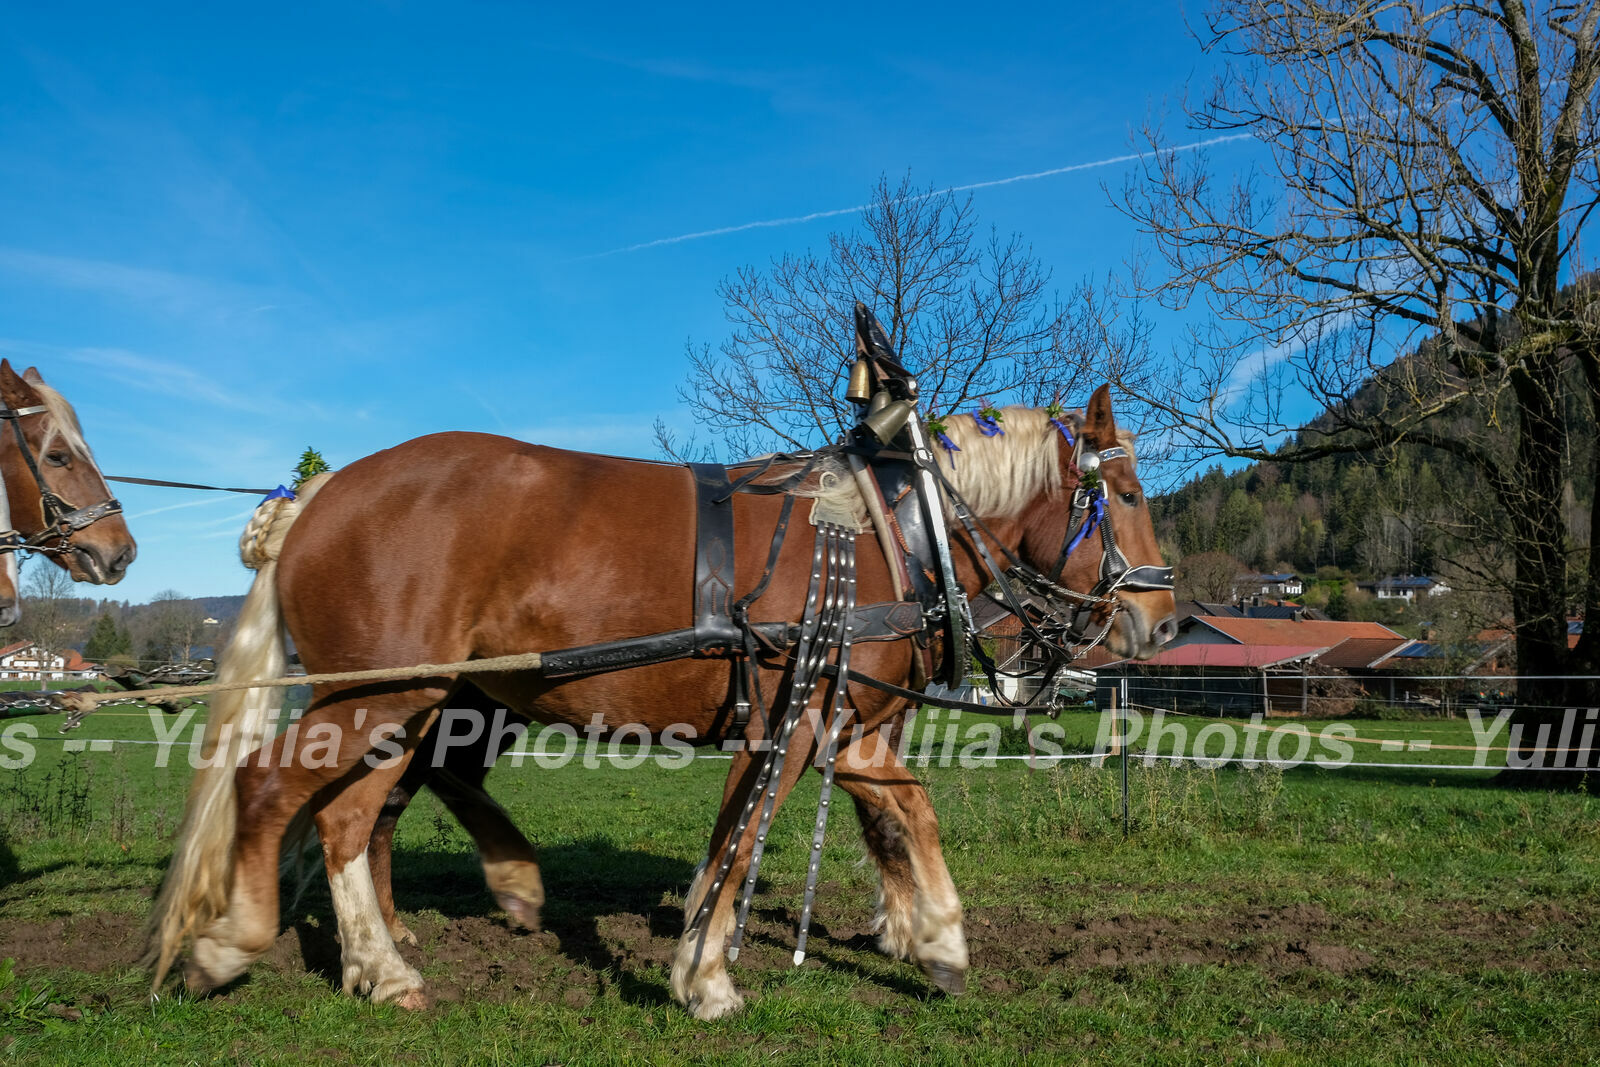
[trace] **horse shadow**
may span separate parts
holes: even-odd
[[[542,926],[562,957],[593,972],[630,1004],[661,1005],[671,1000],[664,977],[685,923],[680,899],[693,877],[694,865],[683,859],[615,845],[603,837],[593,836],[539,849],[540,869],[546,892]],[[447,921],[497,916],[499,909],[485,883],[476,855],[470,851],[425,847],[395,850],[392,880],[396,899],[403,912],[435,912]],[[820,965],[911,997],[928,996],[929,990],[912,965],[886,967],[872,934],[831,931],[815,917],[810,927],[810,957]],[[324,887],[303,902],[319,918],[294,923],[306,968],[338,986],[342,963]],[[762,928],[749,931],[749,941],[790,954],[794,943],[774,930],[792,931],[798,915],[788,908],[757,905],[752,916]],[[631,921],[668,946],[621,945],[603,932],[608,920]],[[504,951],[538,950],[516,944],[528,932],[511,929]],[[763,878],[757,884],[758,899],[766,885]]]
[[[677,937],[682,931],[681,905],[663,902],[668,893],[683,894],[693,877],[694,865],[680,858],[620,847],[599,836],[540,848],[539,861],[547,898],[541,917],[543,932],[555,936],[557,951],[573,963],[589,968],[631,1003],[658,1004],[669,1000],[664,983],[648,981],[639,974],[639,959],[630,950],[619,951],[601,930],[604,919],[637,916],[652,937]],[[486,886],[476,854],[467,851],[428,847],[393,850],[392,885],[401,912],[435,912],[449,921],[494,916],[500,910]],[[317,878],[301,903],[302,918],[292,923],[307,969],[337,986],[343,969],[326,889]],[[528,936],[526,931],[510,930],[510,938]]]

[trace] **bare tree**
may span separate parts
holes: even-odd
[[[65,571],[55,566],[45,565],[41,561],[28,568],[27,578],[23,585],[19,631],[42,650],[47,656],[64,653],[82,636],[85,626],[83,603],[73,595],[73,582]]]
[[[980,235],[970,198],[912,186],[908,177],[895,185],[881,178],[855,230],[830,234],[826,252],[785,255],[764,269],[747,267],[718,285],[733,332],[720,346],[689,347],[690,375],[681,392],[698,422],[722,440],[733,454],[814,446],[834,439],[855,420],[844,397],[846,378],[855,356],[852,308],[858,299],[875,309],[907,366],[919,376],[925,410],[963,411],[981,400],[1038,402],[1074,379],[1075,352],[1087,345],[1071,333],[1094,320],[1067,316],[1048,288],[1049,275],[1019,236]],[[657,425],[658,442],[667,453],[679,455],[694,448]]]
[[[1234,599],[1235,587],[1246,567],[1239,559],[1225,552],[1207,551],[1185,556],[1176,566],[1177,593],[1180,599],[1210,602],[1230,602]]]
[[[186,662],[192,658],[194,647],[200,643],[205,630],[205,616],[198,604],[174,590],[164,590],[153,597],[141,620],[143,635],[141,654],[143,659],[151,663]]]
[[[1163,152],[1157,130],[1143,171],[1122,202],[1152,240],[1162,274],[1139,278],[1139,289],[1175,308],[1204,311],[1207,324],[1170,363],[1146,366],[1142,383],[1176,442],[1193,452],[1285,461],[1356,451],[1381,462],[1388,449],[1420,446],[1449,454],[1473,471],[1482,493],[1457,502],[1450,522],[1488,548],[1480,584],[1505,583],[1513,606],[1518,660],[1522,675],[1600,674],[1600,624],[1567,650],[1565,617],[1572,605],[1600,623],[1600,500],[1594,428],[1600,397],[1600,305],[1579,272],[1578,243],[1597,198],[1597,9],[1593,3],[1530,8],[1513,0],[1474,5],[1354,0],[1218,0],[1206,21],[1202,44],[1233,59],[1188,117],[1194,126],[1251,136],[1259,163],[1221,182],[1204,159]],[[1525,680],[1518,695],[1527,706],[1594,702],[1591,692]],[[1284,409],[1292,385],[1307,391],[1329,414],[1305,428],[1307,412]],[[1569,482],[1590,495],[1585,510],[1562,506]]]

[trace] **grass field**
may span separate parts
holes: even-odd
[[[669,1000],[666,972],[681,924],[681,896],[704,849],[726,764],[705,759],[683,769],[498,766],[488,784],[540,848],[549,901],[540,935],[508,930],[483,886],[469,842],[428,795],[403,819],[396,845],[396,899],[422,945],[403,951],[427,978],[439,1004],[417,1015],[339,995],[331,907],[320,883],[286,915],[283,936],[245,980],[213,998],[146,1000],[147,977],[129,963],[176,826],[189,771],[181,749],[160,769],[148,716],[123,707],[95,715],[74,739],[123,741],[70,753],[41,717],[32,764],[0,775],[0,960],[0,1055],[20,1062],[127,1063],[273,1062],[382,1063],[969,1062],[1576,1063],[1599,1056],[1600,802],[1583,792],[1526,794],[1493,787],[1490,771],[1378,768],[1216,769],[1135,761],[1129,769],[1131,835],[1123,839],[1118,761],[919,769],[942,820],[946,856],[965,903],[973,967],[966,997],[935,996],[913,967],[878,956],[867,933],[875,885],[847,805],[831,826],[808,961],[790,966],[817,786],[805,781],[774,827],[746,950],[731,972],[751,1002],[739,1017],[700,1025]],[[1472,745],[1465,721],[1364,721],[1352,724],[1359,737]],[[1385,747],[1354,743],[1363,763],[1471,763],[1469,751]],[[1086,751],[1097,723],[1084,715],[1064,717],[1061,749]]]

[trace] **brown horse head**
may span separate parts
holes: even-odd
[[[1069,590],[1087,595],[1110,586],[1108,600],[1092,608],[1090,637],[1110,621],[1105,647],[1121,656],[1149,658],[1176,634],[1176,605],[1170,588],[1142,588],[1139,581],[1120,586],[1113,576],[1108,582],[1107,543],[1114,544],[1130,574],[1140,575],[1139,568],[1164,568],[1143,489],[1138,479],[1132,437],[1116,426],[1107,385],[1096,390],[1084,414],[1063,416],[1063,424],[1076,431],[1079,453],[1039,409],[1006,408],[1003,417],[1005,448],[1037,450],[1037,454],[1010,468],[1026,476],[1015,486],[1019,495],[1033,495],[1027,507],[1006,506],[996,498],[987,511],[991,515],[1014,511],[1021,526],[1020,554],[1025,562]],[[1081,454],[1113,450],[1098,470],[1105,498],[1103,523],[1110,533],[1095,529],[1062,558],[1074,530],[1088,515],[1074,506],[1081,477],[1075,462]],[[985,440],[957,421],[957,443],[964,449],[955,458],[954,471],[959,472],[963,463],[981,462]],[[987,510],[975,501],[980,516]],[[973,470],[972,481],[982,476]]]
[[[8,493],[14,526],[78,581],[112,585],[119,581],[136,555],[136,545],[118,509],[105,507],[113,498],[84,439],[73,408],[30,367],[20,377],[6,360],[0,360],[0,399],[9,412],[27,412],[8,416],[0,427],[0,468]]]

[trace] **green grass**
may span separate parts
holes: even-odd
[[[789,967],[816,796],[814,779],[799,786],[771,836],[748,949],[730,971],[751,1002],[739,1017],[700,1025],[668,999],[665,961],[678,929],[681,895],[704,849],[727,764],[703,760],[684,770],[497,767],[489,785],[540,849],[549,901],[544,935],[512,934],[499,922],[466,837],[426,794],[402,822],[396,845],[396,898],[424,945],[409,955],[444,1000],[415,1016],[340,995],[328,976],[332,915],[320,885],[284,917],[320,967],[275,952],[219,997],[145,999],[147,977],[128,962],[179,817],[188,770],[181,751],[158,770],[151,745],[67,753],[51,718],[38,718],[37,759],[24,770],[0,770],[0,941],[0,973],[0,1055],[22,1062],[125,1063],[274,1062],[380,1063],[979,1062],[1568,1063],[1587,1057],[1600,1038],[1593,979],[1600,964],[1600,803],[1585,793],[1531,794],[1493,788],[1485,771],[1208,769],[1136,762],[1129,768],[1131,836],[1122,838],[1119,765],[1074,761],[1030,773],[1024,763],[919,769],[941,818],[946,857],[964,901],[975,963],[966,997],[934,996],[913,967],[878,956],[864,937],[875,890],[847,804],[831,823],[810,960]],[[1357,735],[1471,744],[1464,721],[1362,722]],[[92,717],[79,733],[98,739],[150,739],[149,719],[122,708]],[[1373,762],[1470,762],[1471,752],[1389,752],[1363,745],[1357,759]],[[1084,715],[1064,719],[1061,749],[1086,750],[1097,724]]]

